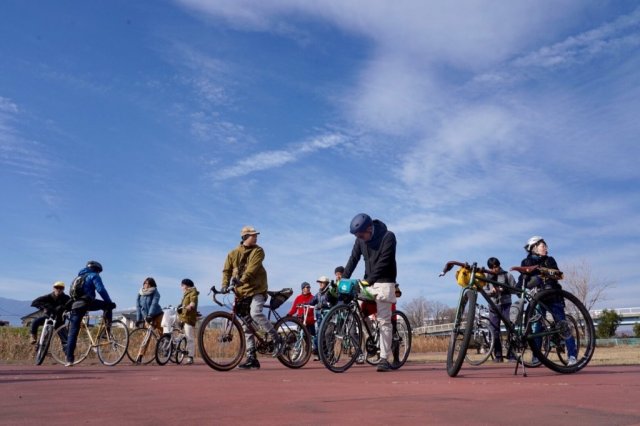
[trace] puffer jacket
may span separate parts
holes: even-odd
[[[182,300],[180,304],[182,308],[179,314],[179,320],[184,323],[195,326],[197,321],[197,315],[198,297],[199,293],[195,287],[190,287],[184,292]],[[183,308],[192,303],[195,306],[189,310]]]
[[[388,231],[384,223],[378,220],[373,220],[373,235],[371,240],[366,242],[360,239],[356,239],[352,251],[351,255],[345,267],[343,278],[350,278],[358,263],[361,256],[364,258],[365,266],[365,272],[364,279],[372,285],[377,282],[395,283],[397,275],[396,254],[396,238],[392,231]]]
[[[154,317],[164,312],[163,311],[159,303],[160,297],[159,291],[155,288],[152,288],[154,290],[148,294],[144,295],[142,290],[138,293],[136,305],[136,321],[140,321],[144,320],[147,316]]]
[[[257,294],[264,294],[268,291],[267,273],[263,265],[265,254],[263,249],[257,245],[249,247],[240,244],[237,248],[231,251],[226,258],[223,270],[222,287],[224,290],[229,284],[231,278],[236,278],[239,282],[235,288],[237,297],[241,299],[253,296]]]

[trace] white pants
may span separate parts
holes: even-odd
[[[185,335],[187,340],[187,346],[188,356],[193,357],[194,357],[195,349],[195,326],[194,326],[184,323],[184,327],[183,325]]]
[[[396,303],[397,300],[395,294],[395,283],[385,283],[375,282],[370,288],[370,292],[375,295],[376,304],[377,306],[377,317],[380,333],[380,357],[388,361],[388,355],[391,351],[392,333],[392,325],[391,321],[392,313],[392,304]]]

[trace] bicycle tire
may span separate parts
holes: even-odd
[[[486,323],[481,323],[479,326],[475,320],[474,323],[474,328],[467,351],[465,355],[465,361],[469,364],[475,366],[482,365],[488,358],[492,357],[495,344],[493,329]]]
[[[129,340],[126,353],[127,357],[132,363],[145,365],[150,363],[155,360],[156,354],[156,349],[158,341],[158,337],[155,331],[148,332],[150,331],[146,328],[135,328],[129,332]]]
[[[38,343],[36,351],[35,364],[40,365],[42,364],[48,352],[53,332],[53,325],[44,324]]]
[[[580,350],[580,337],[581,333],[580,328],[576,319],[570,314],[566,314],[566,320],[571,330],[571,333],[574,338],[576,346],[577,352],[581,351]],[[559,345],[555,345],[554,350],[556,351],[557,355],[564,365],[568,365],[568,352],[566,349],[566,345],[561,344]]]
[[[109,330],[104,326],[97,339],[97,352],[98,358],[103,365],[110,366],[115,366],[123,359],[127,351],[129,339],[129,331],[125,324],[119,320],[113,320],[110,325]]]
[[[53,358],[59,363],[64,365],[66,362],[66,347],[69,329],[69,324],[67,323],[57,328],[54,333],[50,347],[50,352]],[[75,365],[80,363],[86,359],[92,347],[92,343],[89,333],[90,333],[85,324],[81,322],[76,341],[74,364]]]
[[[410,323],[405,313],[401,311],[397,310],[392,315],[392,326],[393,328],[391,350],[391,358],[389,362],[390,367],[395,370],[401,368],[405,363],[408,358],[411,351],[412,337],[412,332]]]
[[[176,345],[175,350],[175,355],[174,360],[176,364],[181,364],[186,356],[188,355],[187,346],[187,340],[185,336],[181,337]]]
[[[158,341],[156,347],[155,358],[158,365],[162,366],[166,365],[169,361],[171,357],[172,353],[172,339],[170,334],[163,334]]]
[[[350,305],[337,305],[330,310],[323,319],[322,325],[318,339],[318,350],[320,359],[326,368],[335,373],[341,373],[349,369],[354,363],[361,352],[362,330],[361,320]]]
[[[202,321],[198,333],[198,348],[203,359],[208,366],[218,371],[227,371],[233,369],[239,364],[243,357],[246,349],[245,336],[239,321],[227,312],[218,311],[210,314]]]
[[[454,325],[450,338],[447,354],[447,372],[450,377],[456,377],[459,371],[465,358],[466,353],[473,330],[473,325],[475,318],[475,311],[477,294],[475,290],[466,288],[462,291]]]
[[[282,318],[277,321],[274,327],[279,336],[284,339],[285,347],[282,353],[278,356],[278,360],[287,367],[293,369],[301,368],[309,361],[312,351],[312,342],[310,333],[302,321],[294,317],[288,316]]]
[[[543,332],[548,337],[549,351],[545,354],[541,345],[531,344],[532,350],[536,357],[548,368],[559,373],[568,374],[578,372],[590,362],[595,349],[595,328],[589,312],[579,299],[569,292],[559,289],[539,291],[534,297],[527,311],[527,318],[534,318],[541,315],[548,323],[549,329]],[[572,340],[575,347],[575,354],[576,362],[571,365],[567,364],[567,359],[560,356],[558,348],[564,347],[569,355]],[[527,329],[529,340],[534,342],[533,337],[540,334],[530,324]],[[572,329],[571,322],[566,319],[569,314],[578,324],[577,329]],[[577,333],[578,341],[572,333]]]

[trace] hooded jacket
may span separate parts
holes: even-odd
[[[394,233],[389,231],[384,223],[376,219],[373,222],[373,234],[371,240],[366,242],[360,239],[356,239],[352,251],[351,255],[345,267],[343,278],[350,278],[359,261],[360,257],[363,257],[365,264],[365,272],[364,279],[371,284],[378,282],[395,283],[397,275],[396,254],[396,239]]]
[[[260,246],[256,245],[248,247],[241,244],[227,255],[223,269],[222,288],[225,289],[229,284],[231,278],[237,278],[239,282],[235,288],[238,299],[251,297],[257,294],[264,294],[268,291],[267,273],[263,265],[263,261],[265,257],[264,251]]]

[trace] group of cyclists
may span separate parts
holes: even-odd
[[[376,367],[379,372],[391,371],[388,359],[390,355],[392,335],[392,312],[399,293],[397,288],[396,237],[382,221],[371,218],[368,214],[359,213],[350,222],[350,232],[356,238],[345,266],[335,268],[335,283],[350,278],[360,260],[364,261],[364,279],[367,284],[367,290],[375,300],[380,338],[380,361]],[[253,226],[244,226],[240,231],[241,243],[227,254],[222,271],[222,290],[227,292],[231,283],[237,298],[244,300],[253,321],[272,336],[274,342],[273,357],[280,355],[284,349],[285,343],[263,312],[267,297],[267,273],[263,265],[265,251],[257,244],[259,232]],[[107,327],[112,319],[112,312],[115,307],[100,277],[103,268],[99,262],[92,260],[77,275],[82,278],[81,297],[71,297],[64,293],[65,285],[61,282],[54,283],[52,293],[35,299],[32,305],[44,309],[47,315],[53,315],[62,323],[62,312],[69,311],[69,331],[65,350],[67,367],[74,364],[74,353],[81,320],[88,311],[103,310]],[[337,303],[331,280],[322,275],[317,281],[320,290],[312,296],[310,283],[303,282],[301,286],[302,294],[295,299],[289,314],[303,316],[305,324],[313,336],[313,350],[317,360],[318,344],[315,328],[322,319],[319,313]],[[199,293],[192,280],[186,278],[181,281],[183,297],[178,309],[179,318],[184,325],[188,352],[187,364],[192,364],[195,351],[195,331]],[[159,331],[163,312],[159,304],[160,297],[155,280],[148,276],[138,293],[136,319],[139,326],[149,323]],[[548,249],[543,237],[536,236],[529,239],[525,247],[528,256],[522,261],[522,266],[538,265],[557,270],[556,260],[548,254]],[[242,369],[260,369],[256,354],[255,339],[251,331],[245,327],[246,362],[237,366]],[[531,288],[561,288],[557,280],[544,278],[534,272],[529,275],[520,275],[519,284]],[[509,273],[501,269],[499,259],[490,258],[487,265],[497,280],[510,283],[515,280]],[[511,296],[490,288],[490,293],[503,313],[510,308]],[[36,342],[38,328],[45,318],[35,320],[31,327],[31,343]],[[499,363],[504,359],[499,340],[495,346],[495,358]],[[491,324],[497,331],[500,327],[499,317],[492,311]],[[567,343],[571,362],[575,362],[575,344]],[[317,307],[303,313],[304,306]],[[551,308],[560,311],[564,308],[559,305]],[[514,354],[508,353],[507,358],[513,358]],[[95,298],[97,292],[103,300]]]

